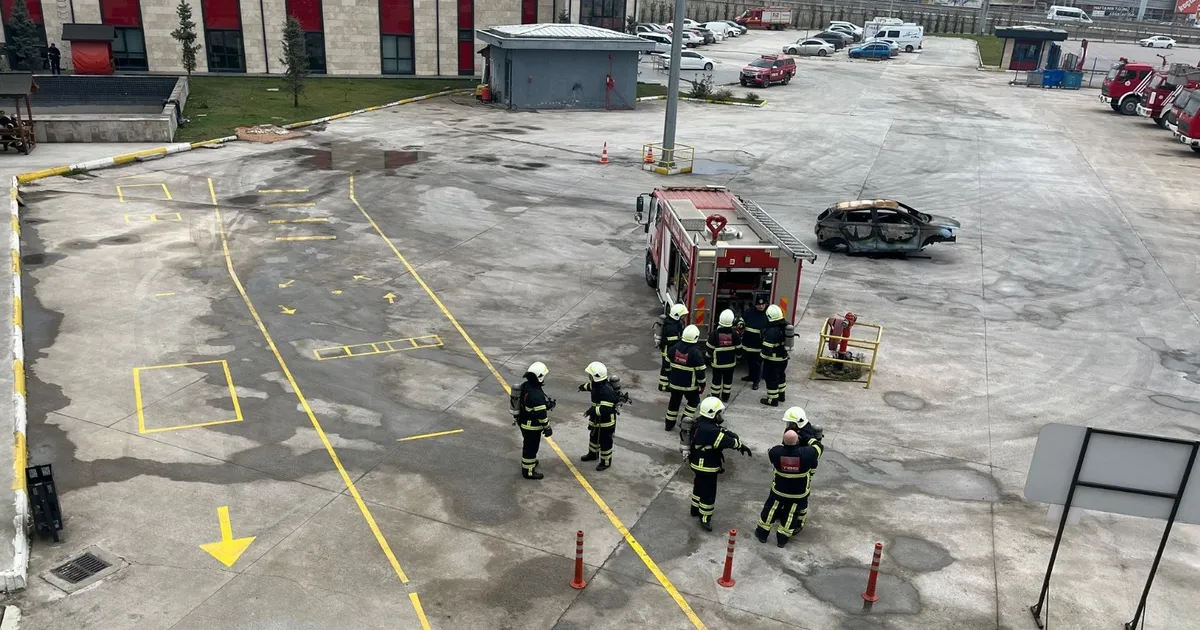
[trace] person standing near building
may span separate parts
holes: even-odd
[[[761,377],[762,362],[761,353],[762,331],[767,326],[768,322],[765,312],[768,302],[767,296],[758,293],[755,298],[753,306],[745,309],[738,324],[741,329],[743,353],[747,360],[748,375],[740,380],[751,383],[752,390],[758,390]]]
[[[780,306],[772,304],[766,310],[768,324],[762,334],[762,347],[763,377],[767,387],[767,396],[759,400],[763,405],[776,406],[786,400],[786,373],[788,358],[786,323]]]
[[[61,74],[61,51],[52,42],[46,52],[47,58],[51,72],[55,75]]]
[[[541,361],[531,364],[524,375],[525,381],[519,388],[518,397],[518,415],[515,423],[520,427],[522,436],[522,447],[521,460],[522,478],[534,480],[544,479],[544,475],[537,470],[538,462],[537,456],[542,436],[549,437],[553,434],[547,413],[555,408],[555,401],[547,396],[543,390],[544,380],[549,370]]]
[[[706,344],[709,363],[712,369],[712,394],[719,397],[725,403],[729,402],[732,392],[733,374],[742,349],[741,337],[734,328],[735,315],[732,310],[726,309],[720,314],[718,325],[710,334]]]
[[[700,395],[706,387],[706,364],[704,351],[699,343],[699,329],[693,325],[688,325],[680,335],[680,341],[668,350],[669,366],[669,379],[670,397],[665,418],[665,430],[669,432],[674,429],[679,418],[681,400],[686,400],[683,410],[684,415],[690,417],[695,414],[700,400]]]
[[[618,394],[610,382],[606,366],[599,362],[591,362],[585,370],[589,378],[587,382],[579,386],[579,391],[591,391],[591,405],[585,413],[589,423],[589,452],[580,458],[584,462],[599,460],[596,470],[603,471],[611,466],[617,412]]]
[[[659,386],[660,391],[669,391],[669,377],[670,361],[667,352],[679,341],[683,328],[682,317],[688,314],[688,310],[683,304],[674,304],[670,309],[661,329],[659,346],[661,354],[661,360]]]
[[[747,456],[752,456],[752,451],[742,443],[737,434],[722,427],[724,404],[717,397],[709,396],[699,403],[697,422],[693,430],[688,459],[690,468],[694,471],[694,479],[690,514],[699,518],[701,527],[706,531],[712,532],[711,518],[714,512],[719,473],[723,473],[724,449],[734,449]]]
[[[811,489],[811,477],[817,466],[824,447],[816,440],[806,445],[801,445],[801,439],[796,431],[789,430],[784,433],[783,444],[772,447],[767,455],[774,470],[770,493],[761,513],[755,532],[756,539],[762,543],[766,542],[773,526],[777,524],[776,537],[777,546],[781,548],[787,544],[791,537],[804,528],[808,512],[808,499]]]

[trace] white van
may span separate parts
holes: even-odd
[[[911,52],[922,48],[924,31],[922,26],[914,24],[902,24],[898,25],[886,25],[869,38],[889,39],[897,43],[902,51]]]
[[[1087,24],[1092,24],[1093,22],[1087,13],[1076,7],[1052,5],[1048,8],[1047,19],[1055,21],[1077,22]]]

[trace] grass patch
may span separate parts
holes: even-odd
[[[998,37],[990,35],[948,34],[940,34],[931,34],[937,37],[950,37],[975,40],[978,44],[980,57],[983,66],[999,67],[1001,64],[1001,59],[1003,50],[1004,40]]]
[[[656,96],[665,96],[668,91],[666,85],[639,82],[637,85],[637,98]]]
[[[191,79],[189,96],[184,115],[192,121],[177,131],[175,142],[190,142],[232,135],[235,127],[269,123],[278,125],[307,120],[449,89],[466,89],[475,87],[476,80],[432,79],[383,79],[311,78],[306,83],[299,107],[293,107],[290,95],[283,92],[284,84],[281,78],[195,76]],[[280,88],[280,92],[267,92],[268,88]]]

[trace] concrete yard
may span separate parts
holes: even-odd
[[[1036,601],[1055,531],[1043,505],[1025,502],[1021,489],[1040,427],[1055,421],[1196,439],[1200,431],[1200,269],[1192,152],[1149,124],[1116,115],[1089,93],[1009,88],[1007,75],[977,71],[973,42],[930,38],[924,52],[889,62],[802,59],[796,82],[763,90],[765,109],[681,103],[679,141],[697,146],[697,174],[666,179],[640,170],[642,144],[660,139],[664,102],[642,102],[634,112],[504,113],[463,98],[434,100],[341,120],[296,141],[195,151],[148,163],[30,184],[23,192],[30,463],[53,463],[67,522],[63,543],[34,539],[28,590],[14,597],[29,628],[114,630],[508,628],[917,629],[1034,628],[1028,607]],[[737,389],[727,422],[755,451],[751,460],[733,454],[721,481],[711,535],[687,515],[691,477],[662,421],[666,397],[655,390],[658,362],[649,332],[660,307],[643,281],[644,236],[633,220],[635,197],[659,185],[725,184],[759,202],[811,247],[815,215],[839,199],[890,197],[963,222],[958,241],[906,259],[822,254],[803,276],[805,308],[789,374],[788,404],[802,404],[828,435],[805,530],[784,550],[750,537],[770,483],[765,451],[780,438],[782,411],[758,405],[759,392]],[[1164,523],[1159,521],[1089,513],[1067,531],[1055,571],[1048,613],[1054,628],[1114,628],[1131,619]],[[823,318],[850,310],[885,329],[873,386],[806,379]],[[1177,524],[1149,599],[1146,629],[1200,629],[1200,527]],[[542,482],[519,477],[519,441],[500,380],[514,382],[535,359],[548,363],[554,437],[541,448]],[[619,419],[614,467],[602,473],[577,461],[586,450],[584,367],[597,358],[622,377],[636,402]],[[70,593],[43,578],[51,568],[91,548],[118,564],[106,578]],[[200,548],[223,539],[217,513],[226,507],[232,539],[254,538],[230,567]],[[864,614],[861,597],[874,542],[885,543],[878,603]],[[778,49],[794,32],[743,37],[723,63]],[[569,587],[577,530],[585,531],[586,589]],[[732,589],[717,585],[731,528],[739,531]],[[613,163],[598,164],[605,141]]]

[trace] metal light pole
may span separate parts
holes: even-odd
[[[675,0],[675,8],[669,70],[668,92],[662,146],[662,163],[664,167],[671,168],[675,163],[675,138],[680,81],[681,54],[683,43],[683,24],[686,0]]]

